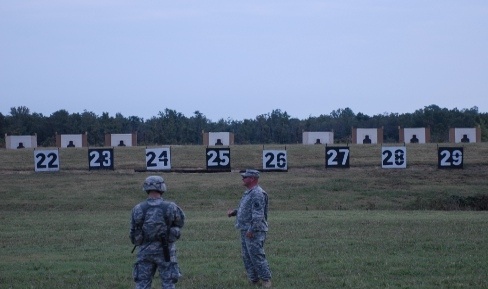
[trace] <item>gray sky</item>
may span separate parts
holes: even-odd
[[[480,112],[488,112],[488,0],[410,0],[406,1],[296,0],[197,1],[57,0],[7,0],[0,3],[0,113],[9,114],[11,107],[23,106],[47,116],[61,108],[73,113],[91,111],[99,115],[104,112],[149,118],[168,108],[190,117],[197,110],[212,120],[226,119],[243,120],[278,109],[300,119],[327,114],[336,109],[349,107],[356,113],[375,114],[412,112],[432,104],[449,109],[478,107]]]

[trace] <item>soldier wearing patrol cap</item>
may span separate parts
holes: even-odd
[[[248,279],[251,284],[258,284],[261,282],[263,287],[267,288],[271,288],[271,272],[264,251],[264,245],[268,228],[267,218],[268,208],[268,195],[258,184],[260,175],[259,170],[249,169],[240,172],[242,177],[243,185],[248,189],[243,193],[238,209],[229,209],[227,212],[228,217],[236,216],[235,227],[240,230],[241,240],[241,252]]]
[[[162,195],[167,189],[164,179],[159,176],[148,176],[143,183],[143,190],[147,193],[148,197],[146,200],[138,204],[132,209],[130,233],[129,235],[132,243],[139,248],[136,262],[133,269],[133,276],[136,289],[144,289],[151,288],[152,279],[157,269],[159,272],[162,289],[171,289],[175,288],[175,284],[181,275],[179,269],[176,258],[176,249],[175,242],[179,239],[184,222],[185,216],[182,210],[175,203],[162,200]]]

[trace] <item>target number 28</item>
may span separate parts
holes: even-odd
[[[404,147],[382,147],[382,168],[406,168],[406,148]]]

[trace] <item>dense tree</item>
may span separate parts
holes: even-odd
[[[236,144],[268,144],[273,143],[282,144],[301,143],[303,131],[333,131],[337,143],[346,143],[351,141],[351,131],[352,127],[365,128],[383,128],[385,142],[398,142],[398,128],[430,127],[432,142],[448,142],[449,128],[456,127],[471,127],[480,126],[482,134],[482,141],[488,141],[488,113],[480,113],[477,107],[460,110],[456,108],[451,110],[434,105],[430,105],[409,114],[387,113],[369,116],[360,112],[356,114],[349,108],[340,108],[317,117],[311,116],[303,120],[291,117],[287,112],[276,109],[266,114],[261,114],[252,119],[237,120],[227,119],[220,119],[216,122],[211,122],[198,110],[189,118],[174,110],[168,108],[147,120],[134,116],[124,117],[121,113],[111,116],[106,111],[100,116],[85,110],[81,113],[70,113],[63,109],[56,111],[48,117],[32,112],[25,106],[11,108],[10,115],[0,114],[0,143],[4,145],[4,135],[24,135],[37,134],[39,146],[55,146],[55,134],[76,134],[87,133],[90,146],[103,146],[106,133],[130,133],[137,132],[139,145],[202,144],[202,132],[221,131],[234,132]]]

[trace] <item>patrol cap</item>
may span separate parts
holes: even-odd
[[[253,169],[247,169],[245,170],[240,171],[240,173],[242,177],[250,177],[259,178],[260,171]]]
[[[143,190],[147,192],[151,191],[152,190],[158,191],[162,193],[166,191],[167,189],[164,180],[161,176],[150,176],[146,178],[143,184]]]

